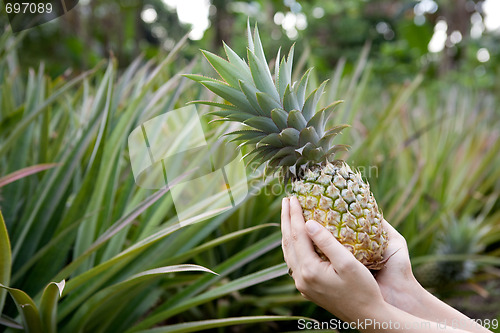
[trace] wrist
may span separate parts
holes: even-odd
[[[425,288],[422,287],[415,277],[414,277],[413,274],[406,276],[401,284],[397,287],[399,291],[414,299],[422,296],[422,293],[427,293]]]
[[[393,306],[388,303],[381,297],[378,301],[372,299],[369,303],[359,307],[354,316],[351,317],[346,321],[353,322],[380,321],[382,319],[386,317],[388,313],[392,313]]]
[[[401,310],[386,302],[384,302],[372,307],[371,314],[360,321],[366,325],[360,330],[363,332],[384,332],[393,331],[388,329],[387,325],[391,325],[398,320],[401,314]]]
[[[413,313],[417,308],[421,306],[423,299],[428,293],[418,282],[411,273],[395,281],[391,281],[391,285],[386,287],[382,286],[380,287],[385,289],[384,298],[386,302],[395,307],[409,313]]]

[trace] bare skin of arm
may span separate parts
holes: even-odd
[[[403,237],[387,223],[389,241],[388,254],[398,250],[387,262],[387,266],[374,277],[368,269],[362,264],[322,226],[314,221],[305,222],[302,215],[302,210],[296,198],[283,199],[282,212],[282,245],[286,263],[292,270],[292,276],[298,289],[305,298],[312,301],[346,322],[365,322],[392,323],[390,327],[379,328],[372,325],[359,328],[363,331],[368,332],[382,331],[387,332],[405,331],[422,332],[490,332],[481,326],[474,323],[464,315],[437,299],[422,288],[414,278],[409,263],[408,251]],[[330,261],[324,261],[314,252],[313,243],[317,245]],[[469,320],[470,325],[457,326],[460,320]],[[446,320],[446,325],[442,323]]]
[[[377,282],[386,301],[396,307],[415,316],[437,322],[456,323],[467,328],[471,332],[489,332],[489,331],[466,316],[437,298],[420,285],[413,275],[405,238],[397,232],[388,222],[384,220],[384,228],[388,232],[389,242],[387,253],[394,253],[381,271],[377,273],[376,278]]]

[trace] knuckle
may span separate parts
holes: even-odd
[[[331,240],[324,241],[316,241],[315,239],[315,243],[318,248],[324,253],[326,254],[331,253],[336,253],[336,250],[334,244],[332,244]]]
[[[315,271],[309,267],[303,267],[300,272],[302,277],[303,281],[307,283],[312,283],[316,282],[317,278],[317,275]]]
[[[297,241],[298,237],[298,235],[295,231],[294,233],[293,231],[292,236],[293,241]]]
[[[322,227],[315,235],[315,242],[325,246],[330,245],[333,240],[334,236],[326,228]]]
[[[295,203],[291,205],[290,210],[292,215],[301,215],[302,213],[302,208],[298,202],[297,200]]]
[[[323,234],[322,234],[317,237],[319,238],[315,240],[316,245],[321,248],[327,250],[325,249],[330,249],[332,246],[331,239],[326,238]]]
[[[295,279],[295,286],[297,290],[301,293],[307,293],[307,283],[304,283],[306,282],[301,279],[303,278],[298,277],[296,278]]]
[[[402,235],[398,234],[393,237],[394,242],[400,245],[401,246],[406,248],[407,246],[407,242],[405,238]],[[389,239],[390,241],[390,236]]]
[[[287,238],[283,238],[282,241],[282,248],[284,248],[284,249],[289,247],[289,240]]]
[[[337,265],[338,269],[343,272],[351,272],[355,270],[356,266],[356,262],[355,262],[352,260],[346,260],[339,262]]]

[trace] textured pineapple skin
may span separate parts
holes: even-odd
[[[296,196],[302,207],[305,221],[312,219],[320,223],[325,227],[362,263],[369,269],[378,270],[382,268],[385,262],[383,255],[387,245],[387,235],[382,226],[383,217],[371,192],[368,184],[363,181],[359,173],[354,173],[344,161],[335,161],[309,167],[300,178],[292,180],[292,186],[291,195]],[[319,255],[326,261],[324,254],[315,247]]]

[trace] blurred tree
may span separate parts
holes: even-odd
[[[213,48],[219,48],[221,41],[225,41],[227,44],[231,44],[231,38],[233,34],[234,14],[229,11],[232,0],[212,0],[212,4],[216,10],[214,15],[212,17],[212,21],[215,31],[214,36],[212,40]]]
[[[444,20],[447,24],[447,38],[445,44],[446,47],[442,55],[441,63],[439,67],[440,74],[443,74],[453,69],[457,69],[460,61],[463,56],[469,40],[471,25],[471,17],[477,6],[472,0],[446,0],[439,3],[439,7],[435,15],[431,16],[432,22],[435,26],[437,20]],[[465,42],[458,44],[453,41],[453,33]]]
[[[313,50],[306,61],[320,72],[328,73],[342,57],[346,60],[346,71],[350,72],[367,40],[372,43],[370,59],[373,63],[375,74],[384,82],[402,81],[425,69],[428,78],[447,77],[459,78],[461,82],[491,88],[496,84],[494,78],[498,70],[495,66],[500,55],[497,45],[500,39],[499,33],[484,31],[483,1],[479,0],[398,0],[307,1],[285,0],[211,0],[209,19],[212,23],[201,40],[193,40],[183,54],[190,59],[201,48],[217,51],[222,45],[222,39],[239,51],[244,50],[246,21],[258,22],[268,56],[271,60],[280,46],[285,50],[295,41],[298,56],[307,48]],[[111,54],[117,58],[121,67],[125,66],[141,52],[148,58],[167,53],[191,27],[181,23],[175,9],[166,4],[174,3],[163,0],[123,0],[117,1],[89,0],[83,1],[65,16],[27,31],[20,51],[22,64],[37,68],[39,61],[44,61],[50,75],[59,75],[70,67],[76,70],[88,69]],[[7,19],[4,14],[0,19],[0,24],[6,25]],[[479,61],[477,55],[480,50],[484,61]],[[430,43],[434,45],[437,49],[428,50]],[[444,35],[444,39],[440,42],[436,38]]]
[[[70,67],[77,71],[94,67],[101,59],[107,58],[111,55],[116,57],[120,66],[125,67],[136,57],[141,53],[145,53],[147,57],[152,57],[160,53],[170,50],[175,44],[190,28],[180,23],[176,12],[169,9],[162,0],[125,0],[113,2],[100,0],[90,0],[86,2],[81,2],[72,10],[63,16],[46,24],[27,30],[20,49],[22,64],[36,68],[42,60],[47,66],[48,73],[54,76],[63,73]],[[150,21],[146,22],[143,16],[146,9],[155,18]],[[7,21],[0,22],[6,25]]]

